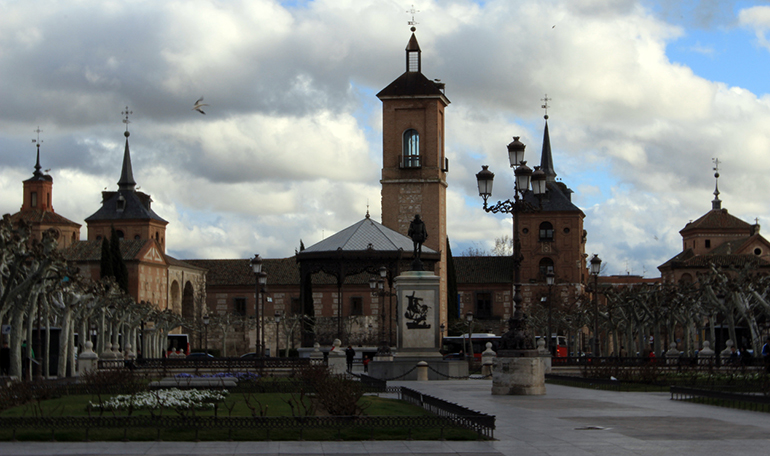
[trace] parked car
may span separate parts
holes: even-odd
[[[212,355],[207,353],[201,352],[195,352],[197,353],[192,353],[188,355],[187,355],[186,359],[212,359],[216,358]]]

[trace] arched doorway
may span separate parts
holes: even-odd
[[[182,315],[181,293],[180,286],[178,281],[174,280],[171,285],[170,295],[171,305],[171,310],[176,314]]]
[[[191,324],[194,324],[196,319],[194,296],[194,291],[192,283],[188,281],[185,284],[182,297],[181,310],[182,317]],[[192,334],[193,328],[191,327],[185,327],[184,332],[188,334]]]

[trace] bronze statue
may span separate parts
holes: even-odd
[[[414,249],[414,256],[415,260],[419,260],[421,253],[421,246],[428,237],[427,229],[419,214],[416,214],[413,221],[410,224],[408,235],[413,241]]]

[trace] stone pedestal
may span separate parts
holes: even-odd
[[[698,356],[698,363],[702,365],[706,365],[713,364],[715,359],[715,352],[710,347],[710,343],[708,340],[703,342],[703,349],[699,351]]]
[[[435,359],[443,359],[440,350],[441,345],[440,334],[440,305],[439,286],[440,278],[430,271],[408,271],[395,278],[395,286],[398,297],[398,309],[397,316],[398,326],[396,359],[401,357],[418,358],[422,360]]]
[[[95,371],[98,367],[98,363],[99,357],[93,350],[93,343],[90,341],[86,341],[84,350],[78,355],[77,366],[78,364],[77,375],[79,376],[84,375],[88,372]]]
[[[337,374],[341,374],[345,373],[347,369],[345,353],[341,346],[341,342],[339,339],[335,339],[333,343],[333,348],[329,351],[328,356],[328,366],[332,373]]]
[[[546,391],[544,378],[545,367],[537,350],[499,350],[494,363],[492,395],[544,395]]]

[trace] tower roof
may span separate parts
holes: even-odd
[[[421,73],[421,51],[414,32],[412,34],[406,48],[406,71],[400,76],[377,94],[377,97],[381,99],[409,97],[430,98],[438,98],[442,100],[446,106],[451,102],[446,98],[443,89],[446,85],[438,81],[431,81]]]
[[[368,250],[387,251],[394,251],[403,250],[409,252],[413,249],[413,243],[411,239],[372,220],[367,213],[367,217],[353,225],[303,250],[302,254],[333,251],[364,251]],[[422,250],[425,253],[437,253],[423,245]]]
[[[133,177],[132,165],[131,162],[128,138],[130,134],[127,130],[124,134],[126,138],[124,154],[122,165],[121,175],[118,184],[120,190],[134,190],[136,183]]]
[[[545,173],[547,182],[554,182],[557,174],[554,169],[553,162],[550,140],[548,123],[546,115],[546,120],[544,130],[543,145],[542,149],[540,166],[542,171]]]

